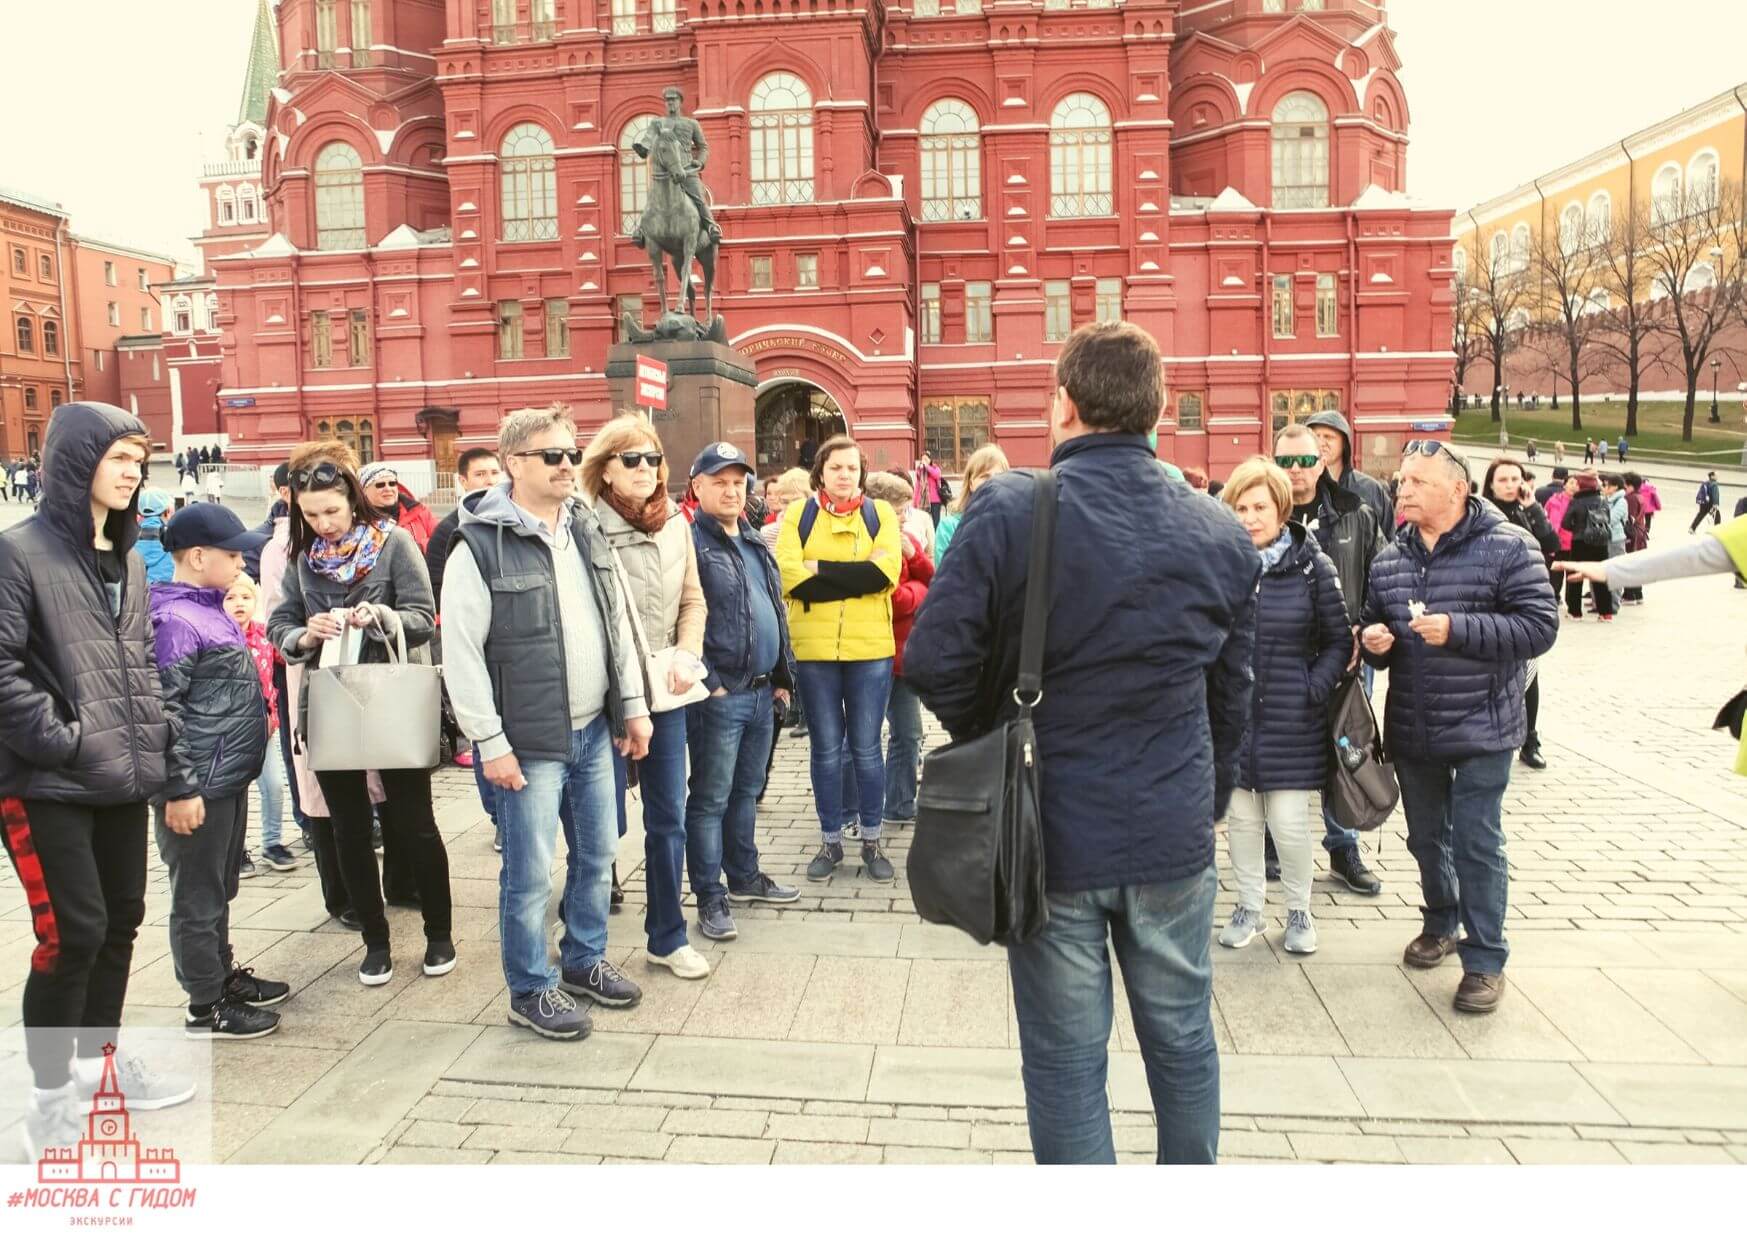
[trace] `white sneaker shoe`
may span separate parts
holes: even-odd
[[[1313,954],[1317,949],[1318,939],[1314,921],[1310,913],[1304,910],[1288,910],[1284,940],[1284,947],[1287,952],[1295,954]]]
[[[712,969],[707,959],[687,943],[666,956],[651,954],[647,956],[649,963],[667,968],[682,980],[697,980],[707,977]]]
[[[1220,933],[1218,940],[1222,946],[1235,949],[1246,947],[1263,927],[1262,917],[1258,911],[1249,909],[1240,905],[1234,911],[1228,924]]]

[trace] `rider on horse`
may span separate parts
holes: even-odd
[[[678,183],[697,209],[702,228],[710,243],[719,242],[722,234],[709,209],[699,175],[708,158],[708,145],[701,127],[696,120],[681,114],[682,92],[678,86],[670,86],[663,92],[667,114],[652,121],[642,140],[632,145],[638,157],[648,159],[650,142],[659,131],[678,139],[685,162],[685,173]],[[644,225],[640,222],[632,237],[632,243],[645,248]]]

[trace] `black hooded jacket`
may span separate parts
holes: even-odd
[[[120,805],[160,797],[171,730],[163,705],[153,646],[143,561],[132,548],[138,533],[138,490],[126,510],[110,513],[104,528],[124,564],[119,616],[113,615],[94,552],[90,492],[98,464],[118,438],[147,433],[140,421],[121,409],[100,403],[77,403],[56,409],[43,451],[43,498],[39,512],[0,535],[0,715],[0,795],[86,805]]]

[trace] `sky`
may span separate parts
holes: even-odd
[[[1464,209],[1747,80],[1747,4],[1737,0],[1396,0],[1390,5],[1411,116],[1407,190],[1429,204]],[[196,184],[202,162],[223,157],[223,138],[238,105],[256,0],[178,0],[168,6],[132,0],[75,0],[57,5],[0,2],[6,13],[0,31],[0,185],[62,203],[72,214],[74,231],[197,263],[189,238],[205,225],[204,199]]]

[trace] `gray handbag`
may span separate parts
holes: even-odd
[[[321,771],[431,769],[439,763],[441,692],[441,668],[408,662],[404,631],[389,646],[389,663],[345,663],[312,671],[307,680],[309,735],[306,739],[309,769]]]

